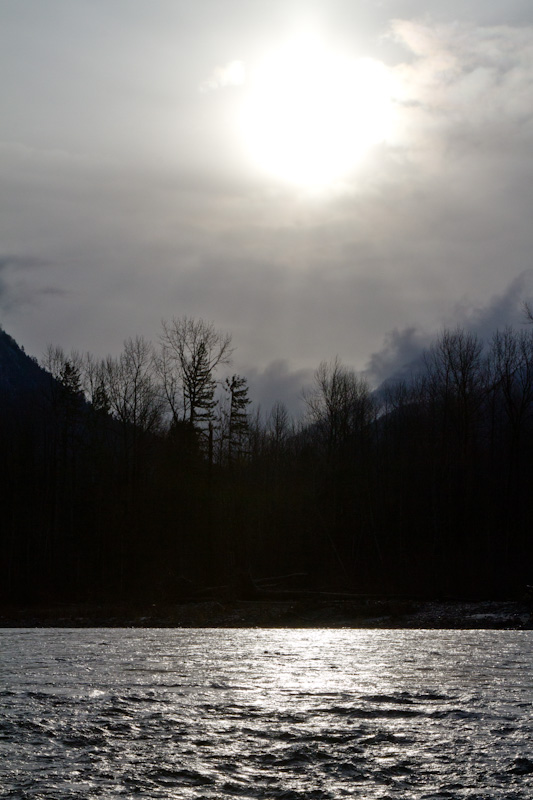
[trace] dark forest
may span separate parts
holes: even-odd
[[[288,575],[301,589],[427,597],[513,597],[532,581],[533,455],[533,329],[527,326],[495,332],[488,342],[461,328],[443,331],[408,375],[373,390],[363,378],[335,359],[318,365],[313,386],[304,389],[305,415],[295,422],[281,403],[268,410],[253,410],[245,376],[231,374],[232,339],[204,321],[184,317],[165,323],[157,346],[137,337],[127,341],[120,356],[103,360],[50,346],[40,364],[28,357],[6,333],[0,332],[0,385],[1,601],[10,603],[77,602],[178,602],[199,597],[207,591],[241,599],[253,598],[267,577]]]

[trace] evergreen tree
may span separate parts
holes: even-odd
[[[201,342],[196,352],[187,365],[184,382],[184,398],[189,411],[189,421],[192,426],[208,423],[212,420],[213,412],[216,402],[214,397],[216,384],[210,364],[207,349],[205,343]]]
[[[248,396],[249,389],[246,378],[234,374],[231,378],[226,378],[224,387],[229,396],[229,408],[227,414],[227,457],[230,464],[236,459],[240,458],[247,453],[247,442],[249,430],[249,425],[247,408],[251,401]]]
[[[170,323],[163,320],[163,332],[160,338],[161,347],[154,361],[161,383],[164,396],[174,422],[185,421],[194,426],[211,422],[215,405],[214,393],[216,385],[215,374],[217,367],[230,362],[232,350],[230,335],[217,332],[212,324],[185,316],[180,318],[174,318]]]

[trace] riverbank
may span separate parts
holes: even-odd
[[[211,600],[178,604],[140,606],[112,605],[74,605],[26,607],[18,606],[0,607],[0,628],[58,627],[230,627],[344,628],[441,629],[533,629],[533,609],[530,603],[512,600],[502,601],[468,601],[456,599],[426,601],[392,598],[310,599],[227,601]]]

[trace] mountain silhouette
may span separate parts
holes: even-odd
[[[37,391],[41,391],[48,385],[50,378],[49,374],[41,367],[35,359],[26,354],[13,338],[0,328],[0,402],[15,402],[32,395]]]

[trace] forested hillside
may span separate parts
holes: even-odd
[[[206,590],[250,598],[267,577],[297,574],[301,588],[434,596],[443,595],[496,596],[520,594],[533,579],[533,329],[497,331],[489,342],[461,329],[443,331],[408,378],[371,390],[365,380],[336,359],[318,366],[313,387],[304,388],[306,415],[294,422],[281,403],[262,413],[254,412],[245,376],[231,375],[231,339],[208,323],[184,317],[165,323],[157,346],[138,338],[126,341],[120,357],[101,360],[50,346],[40,368],[4,332],[0,333],[0,409],[1,597],[4,602],[50,602],[172,601],[199,596]]]

